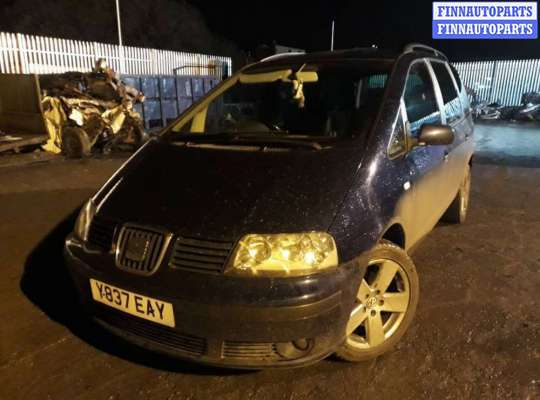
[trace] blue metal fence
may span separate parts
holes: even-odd
[[[464,85],[474,90],[477,94],[478,100],[490,102],[497,101],[504,105],[519,105],[521,102],[521,97],[524,92],[536,91],[540,91],[540,59],[535,59],[531,60],[502,60],[453,63],[459,73]]]
[[[127,85],[132,86],[143,92],[145,96],[145,101],[141,104],[137,104],[135,108],[143,118],[146,130],[163,127],[176,118],[195,101],[200,98],[220,82],[219,76],[211,76],[161,75],[157,76],[145,75],[122,75],[122,79]]]

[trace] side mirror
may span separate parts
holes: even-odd
[[[427,124],[422,126],[416,145],[448,145],[454,142],[454,133],[453,128],[447,125],[435,125]]]

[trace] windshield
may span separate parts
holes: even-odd
[[[377,114],[391,66],[389,62],[362,61],[319,64],[282,65],[270,67],[259,64],[236,76],[227,89],[215,96],[202,110],[189,120],[172,126],[171,132],[214,134],[233,134],[237,136],[265,137],[270,135],[289,140],[336,138],[352,138],[367,134]]]

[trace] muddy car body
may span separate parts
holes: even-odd
[[[135,154],[82,209],[73,234],[65,242],[66,259],[84,307],[100,324],[130,341],[153,350],[201,363],[238,368],[292,367],[316,361],[334,353],[346,360],[359,361],[377,356],[395,345],[412,321],[418,299],[418,276],[408,253],[443,217],[453,222],[464,222],[468,204],[469,172],[473,152],[472,123],[466,94],[457,74],[440,52],[415,44],[398,53],[367,49],[275,57],[247,67],[214,89]]]

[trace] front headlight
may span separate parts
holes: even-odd
[[[256,276],[291,276],[306,275],[337,266],[339,262],[335,242],[331,235],[323,232],[307,232],[305,233],[283,234],[252,234],[244,236],[239,242],[230,259],[226,273]]]
[[[76,221],[74,232],[75,236],[79,239],[83,241],[87,241],[89,228],[96,211],[92,199],[89,199],[84,205],[81,210]]]

